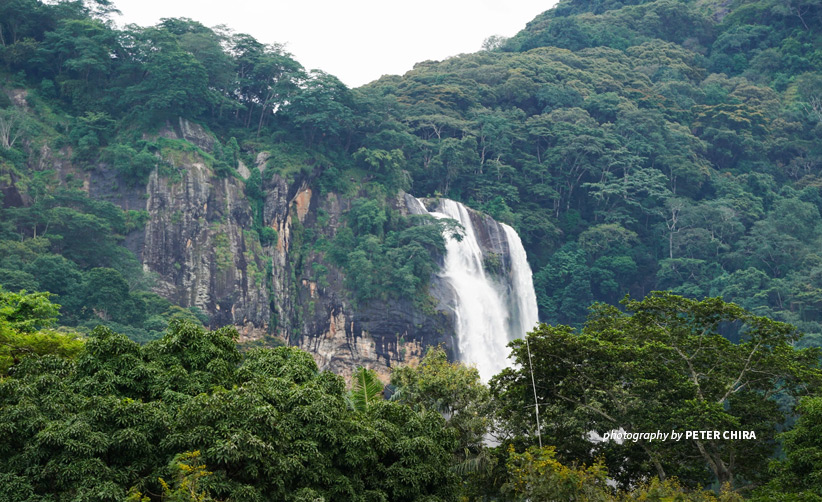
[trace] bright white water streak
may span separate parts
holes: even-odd
[[[486,274],[483,255],[470,215],[466,207],[460,203],[442,198],[437,211],[429,213],[438,218],[451,218],[458,221],[466,230],[461,242],[447,236],[447,251],[440,277],[450,285],[454,292],[455,330],[457,334],[460,357],[463,362],[476,365],[482,379],[486,381],[507,366],[508,341],[525,336],[526,332],[532,330],[537,322],[537,306],[530,269],[523,246],[516,232],[506,225],[501,225],[507,241],[510,257],[510,270],[507,277],[499,278]]]
[[[511,280],[514,296],[517,303],[518,311],[515,318],[519,320],[519,325],[513,327],[519,335],[513,338],[518,338],[533,330],[538,322],[538,308],[531,270],[527,260],[527,256],[521,241],[515,230],[506,224],[501,224],[506,234],[511,262]]]

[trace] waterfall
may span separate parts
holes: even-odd
[[[450,288],[453,296],[445,301],[453,313],[460,360],[466,363],[476,365],[482,379],[486,381],[507,366],[508,342],[522,337],[535,326],[538,320],[536,299],[530,270],[520,238],[512,228],[470,210],[460,203],[446,199],[440,199],[437,208],[429,214],[439,218],[450,218],[459,222],[466,230],[460,242],[447,235],[447,250],[439,276]],[[408,207],[415,213],[426,212],[421,201],[415,201],[414,207]]]
[[[519,322],[511,326],[515,333],[520,333],[520,336],[514,336],[517,338],[534,329],[538,321],[538,309],[535,290],[533,285],[532,272],[528,263],[526,253],[519,237],[515,230],[506,224],[501,224],[506,234],[511,260],[511,268],[510,273],[513,295],[516,300],[517,313],[511,317]]]

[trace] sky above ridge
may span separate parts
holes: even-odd
[[[155,25],[161,18],[186,17],[211,27],[222,24],[238,33],[248,33],[264,44],[281,43],[307,69],[320,69],[338,77],[350,87],[356,87],[377,79],[384,74],[402,74],[411,69],[415,63],[427,60],[441,60],[451,56],[479,51],[484,40],[491,35],[513,36],[538,14],[552,7],[557,0],[511,0],[507,2],[491,0],[425,0],[403,1],[379,0],[290,0],[234,0],[217,2],[206,0],[113,0],[122,15],[112,17],[119,26],[133,23],[143,26]]]

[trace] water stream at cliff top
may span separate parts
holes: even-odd
[[[486,270],[486,259],[477,236],[478,232],[467,208],[459,202],[441,198],[436,210],[428,213],[438,218],[450,218],[459,222],[465,229],[461,242],[447,235],[446,242],[447,251],[439,275],[452,289],[454,294],[452,307],[454,314],[460,359],[466,363],[476,365],[482,379],[486,381],[510,364],[507,358],[510,350],[507,345],[510,340],[524,337],[538,322],[537,305],[530,268],[519,236],[511,227],[488,219],[489,224],[500,225],[508,252],[509,267],[502,267],[503,274],[493,274]]]

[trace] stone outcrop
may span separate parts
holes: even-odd
[[[418,361],[427,346],[442,344],[456,358],[457,348],[452,315],[440,299],[449,297],[447,286],[435,276],[430,285],[432,300],[424,309],[410,300],[375,303],[354,308],[344,287],[344,277],[314,244],[321,238],[333,240],[352,201],[335,193],[320,194],[306,176],[289,182],[277,175],[264,176],[260,224],[276,231],[277,239],[263,246],[254,228],[254,216],[242,179],[216,176],[205,157],[195,151],[175,152],[172,164],[177,171],[173,175],[154,170],[145,187],[126,186],[115,172],[100,166],[85,184],[91,196],[112,201],[127,209],[147,210],[148,218],[145,228],[128,236],[125,243],[138,256],[145,271],[154,278],[154,291],[181,306],[198,308],[209,316],[212,327],[235,324],[245,341],[275,338],[312,352],[320,368],[346,375],[358,366],[374,369],[386,379],[390,366]],[[215,138],[198,125],[182,120],[159,131],[162,137],[185,140],[206,152],[214,148]],[[482,224],[488,217],[476,212],[477,228],[486,228],[481,240],[496,253],[505,255],[505,241],[493,225]],[[402,214],[421,212],[410,195],[402,194],[394,202],[394,208]],[[264,170],[270,155],[261,151],[252,166],[243,166],[241,177],[247,178],[251,169]],[[325,271],[321,278],[314,272],[318,267]]]
[[[265,280],[265,259],[257,237],[248,233],[252,226],[251,210],[239,183],[232,179],[214,179],[209,169],[202,162],[191,162],[181,173],[182,181],[172,182],[159,176],[156,171],[151,175],[147,188],[148,198],[146,206],[149,215],[141,258],[145,270],[157,277],[155,289],[163,296],[176,303],[186,307],[195,306],[209,314],[214,325],[236,324],[243,325],[250,323],[264,328],[268,322],[270,310]]]
[[[343,285],[343,277],[333,265],[325,262],[322,253],[315,250],[312,242],[305,241],[305,230],[310,229],[315,238],[332,239],[340,227],[344,212],[348,210],[350,202],[333,193],[321,196],[302,182],[288,198],[288,207],[282,207],[282,199],[274,195],[283,189],[282,185],[267,187],[266,219],[279,233],[279,241],[274,254],[274,282],[276,317],[283,320],[277,327],[279,334],[290,342],[314,354],[319,367],[346,375],[359,366],[373,369],[386,378],[390,367],[397,364],[413,363],[421,357],[424,347],[441,343],[451,348],[454,344],[452,323],[446,316],[432,309],[426,313],[409,301],[380,302],[353,308]],[[327,271],[320,285],[311,272],[314,264],[321,264]],[[398,197],[395,208],[407,214],[403,197]],[[318,214],[323,214],[323,222],[318,221]],[[275,201],[278,205],[270,205],[268,201]]]
[[[217,178],[200,155],[188,152],[175,159],[177,174],[173,176],[162,176],[157,169],[150,175],[145,191],[143,206],[148,213],[148,220],[142,238],[132,239],[137,243],[134,247],[145,271],[153,277],[155,292],[184,307],[196,307],[209,315],[212,326],[235,324],[252,338],[267,330],[271,310],[266,278],[266,256],[253,229],[252,211],[244,192],[244,183],[234,178]],[[159,134],[175,139],[184,139],[206,151],[214,146],[214,138],[199,126],[181,119],[179,124],[164,128]]]

